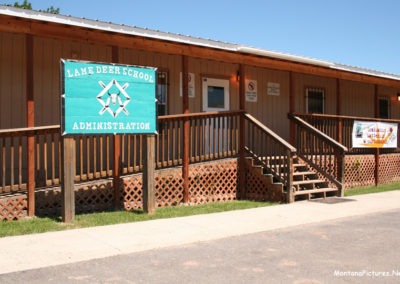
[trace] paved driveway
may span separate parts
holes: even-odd
[[[56,266],[0,275],[0,283],[149,283],[400,283],[400,208],[394,210],[284,228],[208,241],[151,250]]]

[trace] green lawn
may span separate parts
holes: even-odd
[[[229,201],[231,202],[212,203],[194,206],[179,206],[158,208],[153,215],[146,214],[141,210],[129,211],[119,211],[83,214],[77,215],[74,222],[67,224],[62,223],[60,218],[35,218],[17,221],[4,221],[0,222],[0,237],[2,237],[62,230],[98,226],[122,223],[146,221],[155,219],[179,217],[200,214],[206,214],[233,210],[237,210],[267,206],[277,205],[279,203],[247,201]],[[373,186],[349,189],[345,191],[345,196],[350,196],[362,194],[366,194],[400,189],[400,183],[391,183],[393,184],[382,185],[377,187]]]
[[[154,214],[150,215],[146,214],[141,210],[127,211],[118,211],[84,214],[76,215],[74,222],[67,224],[63,223],[60,218],[35,218],[17,221],[6,221],[0,222],[0,237],[55,231],[78,228],[98,226],[122,223],[146,221],[156,219],[179,217],[192,215],[213,213],[227,211],[276,205],[279,203],[248,201],[230,201],[228,202],[212,203],[194,206],[178,206],[157,208]]]
[[[400,182],[396,182],[396,183],[387,184],[383,185],[375,186],[359,187],[346,190],[344,195],[346,196],[350,196],[364,194],[375,193],[389,191],[395,190],[399,190],[400,188]]]

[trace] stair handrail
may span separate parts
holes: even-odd
[[[243,115],[247,124],[245,128],[246,134],[246,140],[245,149],[246,153],[271,174],[274,176],[275,180],[282,183],[286,190],[287,198],[287,202],[294,202],[293,189],[293,174],[294,170],[293,165],[293,159],[296,155],[297,149],[290,144],[273,131],[251,115],[245,112]]]
[[[338,142],[294,114],[288,113],[288,118],[295,124],[295,144],[298,150],[298,155],[322,175],[337,186],[339,191],[338,194],[343,197],[344,161],[345,152],[348,152],[348,148]]]

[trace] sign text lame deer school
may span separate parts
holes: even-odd
[[[61,60],[62,82],[62,135],[76,134],[157,134],[156,99],[156,68],[146,67],[67,60]]]

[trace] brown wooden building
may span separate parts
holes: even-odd
[[[158,67],[158,89],[159,134],[156,138],[156,166],[158,170],[156,194],[157,206],[172,205],[184,202],[198,203],[239,198],[283,200],[292,201],[298,198],[342,194],[344,188],[355,186],[391,182],[400,179],[398,149],[351,149],[351,133],[354,120],[384,121],[396,123],[400,122],[400,76],[326,61],[285,54],[251,47],[67,16],[0,6],[0,196],[0,208],[10,208],[0,218],[11,219],[24,215],[57,213],[60,206],[60,127],[60,59],[70,59]],[[77,155],[76,171],[78,211],[91,211],[95,208],[106,209],[114,205],[123,206],[127,209],[141,207],[141,182],[139,173],[142,169],[142,136],[111,136],[103,135],[76,137]]]

